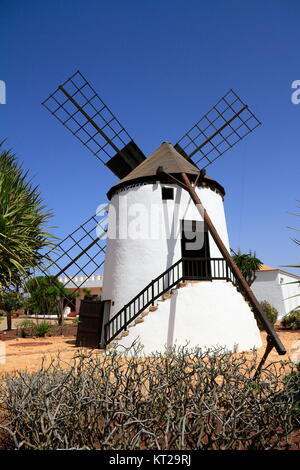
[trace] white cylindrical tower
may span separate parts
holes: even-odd
[[[109,191],[108,196],[110,198],[108,235],[103,284],[102,299],[110,302],[110,319],[128,303],[150,282],[187,254],[195,253],[195,257],[223,258],[211,236],[207,231],[203,221],[188,192],[175,181],[166,180],[164,174],[157,171],[160,166],[168,173],[179,179],[181,173],[186,173],[192,181],[196,181],[196,191],[214,224],[225,246],[230,250],[223,201],[225,192],[222,186],[204,174],[199,177],[199,169],[178,153],[170,143],[164,143],[154,153]],[[192,327],[201,330],[201,316],[197,312],[197,304],[199,304],[199,295],[203,298],[213,294],[212,302],[205,302],[209,306],[207,314],[211,315],[212,306],[215,300],[215,315],[223,315],[222,325],[227,314],[222,307],[222,299],[218,299],[218,286],[221,281],[210,281],[216,286],[215,290],[209,287],[209,292],[193,290],[189,292],[189,310],[194,304],[195,316],[190,312],[189,322],[196,322]],[[252,313],[248,307],[252,321],[253,334],[249,344],[243,343],[246,349],[259,344],[260,338]],[[147,350],[151,351],[151,342],[146,339],[154,333],[147,330],[147,322],[142,325],[144,333],[142,342],[148,344]],[[180,342],[189,340],[190,333],[188,328],[183,336],[179,333],[172,338]],[[163,336],[155,346],[161,348],[169,344]],[[232,347],[232,337],[229,344],[224,334],[224,345]],[[238,302],[232,301],[233,309],[237,308]],[[230,299],[232,289],[225,294]],[[208,344],[213,343],[213,332]],[[212,327],[217,327],[213,318]],[[205,337],[200,342],[205,346]],[[220,292],[224,297],[224,286]],[[238,330],[234,338],[238,341]],[[219,344],[220,335],[216,335]],[[192,232],[194,239],[189,239]],[[184,304],[182,300],[181,305],[181,311]],[[243,329],[242,324],[238,328]],[[245,332],[240,333],[245,336]]]
[[[110,317],[116,313],[153,279],[158,276],[182,257],[181,237],[182,233],[182,221],[202,221],[201,217],[186,190],[176,184],[164,183],[156,174],[157,167],[162,166],[168,173],[179,174],[184,171],[194,178],[198,175],[199,170],[186,160],[168,143],[164,143],[158,150],[117,185],[110,190],[109,195],[111,199],[109,210],[108,237],[104,273],[103,292],[102,296],[104,300],[111,300],[111,306]],[[223,204],[224,190],[217,182],[205,176],[198,180],[197,192],[212,219],[225,245],[229,250],[229,243]],[[220,252],[209,234],[209,251],[210,257],[221,257]],[[203,240],[195,240],[195,245]]]

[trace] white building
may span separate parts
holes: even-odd
[[[79,274],[75,276],[62,276],[57,279],[64,285],[64,287],[71,292],[75,292],[79,293],[78,297],[72,302],[68,304],[70,307],[71,311],[75,311],[79,314],[80,304],[81,300],[85,298],[87,294],[86,295],[85,289],[89,290],[91,296],[96,297],[100,297],[102,293],[103,279],[103,274],[97,273],[90,276]]]
[[[179,261],[178,269],[186,269],[182,259],[195,260],[199,269],[199,259],[205,259],[207,274],[201,281],[176,290],[163,302],[155,301],[159,309],[152,311],[130,330],[129,334],[118,342],[124,346],[130,346],[135,339],[139,338],[147,353],[176,345],[184,345],[206,347],[223,346],[231,350],[246,350],[261,346],[261,339],[253,313],[242,295],[230,281],[228,267],[188,192],[178,184],[172,182],[157,169],[161,168],[179,180],[182,173],[186,173],[192,182],[197,180],[195,189],[214,224],[225,246],[230,248],[223,202],[225,192],[223,187],[217,182],[205,175],[199,176],[199,170],[176,151],[170,143],[163,143],[153,154],[139,165],[107,193],[110,200],[109,213],[109,226],[104,273],[102,297],[106,304],[104,323],[111,319],[114,323],[109,326],[113,332],[110,337],[131,317],[133,311],[139,310],[139,302],[143,303],[149,294],[148,290],[132,304],[132,300],[152,281],[170,269],[171,273],[163,274],[162,282],[170,282],[169,276],[179,275],[177,269],[172,267]],[[186,232],[185,223],[190,223],[190,228]],[[189,236],[193,232],[194,242]],[[185,275],[184,279],[192,279]]]
[[[267,301],[278,310],[279,314],[278,319],[280,319],[285,315],[300,305],[300,277],[280,269],[273,268],[265,265],[262,265],[260,269],[256,274],[256,279],[252,284],[251,288],[259,301]]]

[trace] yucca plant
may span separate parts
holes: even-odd
[[[260,267],[263,263],[260,259],[256,258],[256,254],[254,251],[253,255],[251,249],[249,254],[242,254],[239,249],[237,254],[234,254],[233,258],[238,267],[242,273],[249,286],[253,283],[256,278],[256,271],[258,271]]]
[[[51,245],[51,235],[45,230],[45,224],[52,214],[44,208],[38,188],[33,185],[26,172],[11,151],[3,150],[3,141],[0,145],[0,297],[9,288],[18,289],[22,283],[25,276],[31,269],[42,265],[43,255],[41,250]]]

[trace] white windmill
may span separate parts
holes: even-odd
[[[91,235],[95,227],[95,217],[89,219],[58,245],[62,254],[52,263],[59,271],[57,275],[65,274],[74,265],[81,270],[80,260],[86,266],[92,263],[98,268],[104,263],[104,276],[102,300],[98,305],[90,305],[88,311],[82,311],[77,343],[107,348],[116,343],[128,346],[138,337],[146,354],[158,350],[162,351],[173,344],[206,347],[220,345],[228,349],[241,351],[261,346],[261,340],[255,317],[262,321],[268,334],[267,354],[274,346],[279,354],[284,354],[285,350],[274,330],[263,313],[258,302],[231,257],[223,203],[225,192],[220,184],[206,175],[205,168],[257,127],[260,122],[232,89],[173,146],[166,141],[147,158],[80,72],[76,72],[42,103],[121,180],[108,191],[109,205],[108,241],[105,249],[99,230],[96,238]],[[98,261],[94,249],[103,255],[106,250],[105,260]],[[70,260],[61,268],[64,259]]]

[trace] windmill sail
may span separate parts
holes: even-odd
[[[174,147],[180,153],[186,158],[191,160],[202,168],[205,168],[217,159],[241,140],[261,124],[260,122],[249,108],[238,96],[235,92],[231,89],[180,139]]]
[[[102,221],[97,220],[95,215],[93,215],[84,222],[71,233],[53,247],[44,256],[44,266],[37,271],[31,273],[30,278],[40,275],[59,278],[63,285],[75,291],[85,286],[86,281],[99,272],[104,263],[105,255],[107,226],[105,217]]]
[[[117,176],[120,178],[124,177],[146,158],[144,155],[120,122],[117,118],[99,96],[93,88],[83,76],[80,71],[77,71],[51,94],[42,104],[77,138],[104,164]]]

